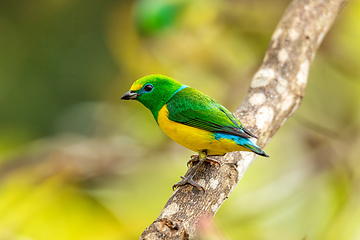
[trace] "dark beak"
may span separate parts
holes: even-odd
[[[138,99],[136,98],[140,95],[138,93],[130,91],[126,92],[121,98],[121,99],[126,100],[131,100]]]

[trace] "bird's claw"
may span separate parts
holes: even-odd
[[[192,155],[190,160],[189,160],[187,164],[188,166],[194,162],[198,163],[190,170],[189,174],[185,177],[181,176],[182,180],[179,182],[173,185],[173,190],[174,190],[178,187],[187,184],[189,184],[195,187],[201,191],[205,192],[205,189],[199,184],[194,181],[193,178],[201,165],[206,161],[210,163],[211,164],[221,166],[220,162],[212,158],[208,157],[206,151],[203,151],[198,154],[200,155]]]
[[[205,161],[209,162],[211,164],[216,165],[220,167],[221,166],[220,162],[212,158],[208,157],[207,157]]]
[[[238,162],[227,162],[229,163],[224,163],[226,164],[230,166],[230,167],[234,167],[236,170],[238,166]]]
[[[198,162],[199,160],[199,155],[191,155],[191,159],[187,162],[187,167],[189,167],[189,165],[190,165],[194,162]]]
[[[201,191],[205,192],[205,189],[199,184],[195,182],[192,178],[193,176],[186,177],[186,178],[182,176],[180,177],[183,179],[179,182],[173,185],[173,189],[174,191],[177,187],[182,186],[186,184],[189,184],[195,187],[200,191],[203,190]]]
[[[187,162],[187,167],[188,167],[194,162],[198,162],[200,158],[199,159],[199,155],[191,155],[191,159]],[[206,157],[205,161],[209,162],[211,164],[216,165],[220,167],[221,166],[220,162],[212,158],[208,157]]]

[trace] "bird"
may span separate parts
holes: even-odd
[[[265,157],[269,157],[263,150],[254,143],[250,138],[258,138],[248,130],[231,112],[218,102],[201,92],[164,75],[154,74],[140,78],[133,83],[129,91],[124,94],[121,98],[123,100],[135,100],[141,103],[150,110],[160,128],[173,140],[179,144],[189,149],[198,153],[198,155],[193,155],[187,165],[198,162],[185,178],[181,176],[182,180],[173,185],[173,190],[178,187],[189,184],[201,190],[205,191],[203,187],[192,179],[201,165],[207,162],[220,166],[219,162],[210,156],[222,156],[229,152],[238,151],[249,151]]]

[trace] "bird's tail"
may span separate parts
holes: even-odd
[[[265,157],[269,157],[265,152],[256,145],[255,144],[251,142],[252,143],[247,143],[243,145],[245,147],[251,151],[257,154]]]
[[[257,154],[265,157],[269,157],[267,154],[248,138],[244,138],[242,137],[230,134],[222,133],[215,133],[215,138],[216,140],[225,139],[230,140],[234,142],[238,145],[244,148]],[[243,149],[239,151],[243,151],[246,149]]]

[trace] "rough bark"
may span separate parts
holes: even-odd
[[[292,115],[299,105],[304,94],[310,65],[317,49],[336,17],[349,0],[294,0],[287,9],[277,27],[272,37],[262,65],[251,82],[247,97],[234,113],[243,123],[250,130],[259,137],[257,143],[260,147],[264,147],[287,119]],[[255,158],[255,154],[246,152],[233,152],[217,159],[222,163],[220,168],[206,163],[200,168],[194,180],[204,186],[205,193],[189,185],[182,186],[175,190],[158,217],[142,234],[140,239],[192,239],[196,238],[197,225],[204,216],[211,219],[231,193]]]

